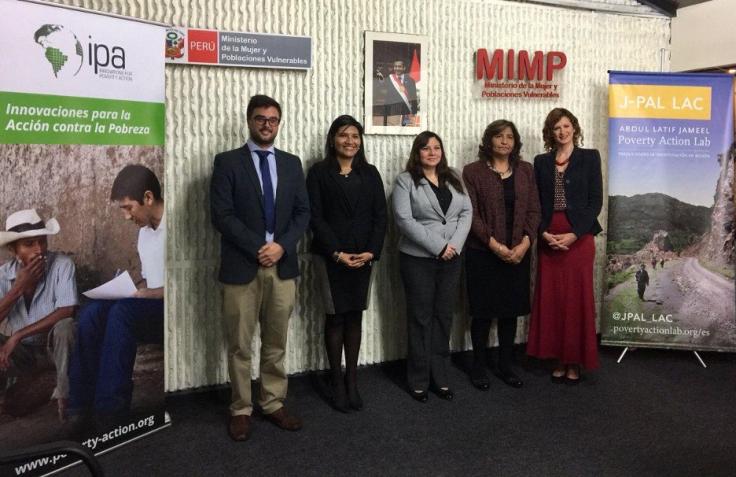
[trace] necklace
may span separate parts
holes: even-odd
[[[568,154],[561,160],[557,159],[562,155],[558,154],[557,154],[555,158],[555,164],[558,166],[564,166],[569,163],[571,155],[572,154]]]
[[[492,163],[493,162],[489,161],[488,160],[487,165],[491,171],[495,173],[502,179],[508,178],[512,173],[512,169],[509,164],[506,170],[502,171],[498,170]]]

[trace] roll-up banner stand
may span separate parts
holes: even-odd
[[[64,439],[80,442],[97,455],[169,425],[164,408],[163,293],[165,282],[165,226],[163,196],[155,193],[150,172],[163,185],[165,117],[164,60],[165,27],[157,24],[38,2],[0,0],[0,172],[2,179],[0,206],[0,295],[12,301],[9,312],[0,319],[0,447],[6,452]],[[48,474],[74,463],[73,457],[58,454],[0,468],[0,475],[26,476]],[[21,244],[28,237],[45,237],[46,248],[38,248],[43,272],[34,280],[24,279],[37,256],[19,253],[39,245],[30,240]],[[44,222],[31,225],[35,213]],[[113,197],[113,183],[117,184],[118,197]],[[145,195],[131,198],[142,188]]]
[[[601,322],[603,344],[626,346],[670,348],[693,350],[736,351],[736,327],[734,275],[734,204],[733,77],[725,74],[695,74],[611,72],[609,80],[609,209],[607,260],[607,285]]]

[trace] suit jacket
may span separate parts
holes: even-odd
[[[392,196],[392,206],[397,226],[401,234],[399,242],[399,251],[413,256],[436,258],[441,254],[446,245],[451,244],[460,254],[470,229],[472,218],[472,206],[468,195],[461,193],[448,185],[452,195],[452,201],[446,214],[443,213],[436,196],[429,182],[423,177],[416,187],[409,172],[404,172],[397,176]]]
[[[473,218],[470,235],[468,239],[468,247],[487,251],[491,236],[501,243],[505,243],[507,235],[506,226],[506,214],[503,183],[499,175],[489,169],[486,161],[479,160],[464,166],[463,177],[473,208]],[[539,196],[532,164],[520,160],[514,168],[514,212],[512,236],[512,243],[506,245],[512,248],[520,243],[525,234],[534,242],[538,231],[540,216]]]
[[[635,273],[635,278],[639,287],[645,287],[649,285],[649,276],[647,271],[645,270],[640,269]]]
[[[246,284],[253,280],[259,267],[256,253],[265,243],[266,227],[261,186],[254,166],[249,148],[245,145],[241,148],[217,154],[214,160],[214,168],[210,186],[210,205],[212,224],[221,234],[221,258],[219,281],[229,284]],[[275,201],[275,220],[274,241],[283,247],[285,253],[277,265],[279,278],[286,279],[298,277],[297,245],[309,224],[309,206],[301,160],[296,156],[275,148],[276,172],[278,180]]]
[[[575,147],[571,155],[569,164],[564,174],[565,190],[565,195],[567,206],[566,214],[575,235],[579,237],[585,234],[595,235],[603,230],[597,219],[602,207],[602,184],[601,161],[599,152],[594,149],[584,149]],[[545,232],[549,226],[554,210],[554,194],[555,150],[535,157],[534,165],[542,213],[542,217],[539,233]]]
[[[309,196],[311,213],[311,227],[313,232],[312,251],[332,259],[333,252],[372,252],[375,261],[379,258],[383,244],[386,231],[386,199],[382,179],[377,169],[371,165],[355,168],[351,174],[355,174],[361,178],[360,192],[357,198],[349,198],[339,182],[345,180],[335,168],[329,166],[324,160],[311,167],[307,176],[307,188]]]

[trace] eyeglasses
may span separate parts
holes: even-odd
[[[261,126],[265,125],[267,122],[271,126],[278,126],[281,120],[279,117],[267,117],[259,115],[252,118],[256,125]]]

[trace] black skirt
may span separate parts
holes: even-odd
[[[466,248],[466,281],[471,315],[473,319],[513,318],[530,313],[530,249],[522,260],[517,266],[503,261],[490,251]]]
[[[317,268],[316,279],[320,281],[325,310],[326,314],[338,314],[353,311],[361,311],[366,309],[370,287],[372,267],[367,264],[355,270],[318,255],[314,255],[314,262]]]

